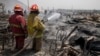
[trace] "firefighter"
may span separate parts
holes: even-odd
[[[14,39],[15,37],[16,45],[15,50],[19,50],[23,48],[24,44],[25,36],[26,38],[25,34],[27,33],[26,28],[26,22],[24,17],[23,16],[23,10],[21,6],[22,5],[17,4],[16,6],[15,4],[14,10],[14,14],[9,17],[9,21],[10,29],[13,34]]]
[[[28,17],[27,24],[28,24],[27,27],[28,31],[28,35],[29,37],[33,37],[34,33],[37,32],[35,37],[33,39],[32,50],[34,50],[34,52],[37,52],[41,50],[42,44],[42,40],[44,28],[45,28],[43,23],[41,21],[38,15],[39,14],[39,10],[37,4],[33,4],[31,8],[30,9],[30,13]]]

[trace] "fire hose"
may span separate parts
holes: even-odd
[[[19,54],[27,48],[33,40],[34,36],[35,37],[37,33],[37,30],[33,35],[29,42],[20,50],[11,56],[15,56]]]

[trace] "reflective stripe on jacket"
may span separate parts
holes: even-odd
[[[16,14],[14,14],[9,17],[9,22],[10,28],[13,33],[24,34],[25,34],[25,30],[21,27],[24,26],[26,26],[26,22],[24,17],[20,15]]]
[[[14,34],[14,36],[25,36],[25,34],[16,34],[18,33]]]
[[[37,31],[36,38],[39,38],[43,36],[44,26],[40,20],[40,19],[37,15],[33,14],[30,14],[27,21],[27,24],[28,36],[31,36],[32,37],[35,31]],[[40,25],[41,22],[42,25]],[[40,28],[40,26],[41,26],[41,27]]]
[[[16,24],[10,24],[10,26],[14,27],[21,28],[21,26]]]

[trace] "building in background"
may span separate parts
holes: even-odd
[[[0,0],[0,3],[3,3],[4,5],[5,14],[6,12],[8,15],[9,11],[8,13],[9,10],[12,14],[13,13],[13,9],[16,4],[21,4],[24,9],[24,10],[28,11],[28,6],[27,5],[23,3],[18,0]]]

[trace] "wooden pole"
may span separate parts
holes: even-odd
[[[29,11],[29,0],[27,0],[28,9]]]

